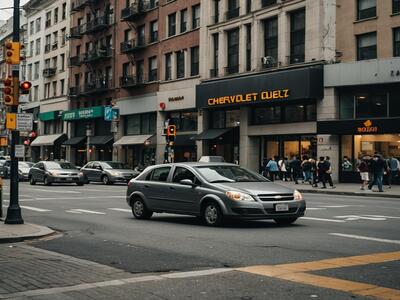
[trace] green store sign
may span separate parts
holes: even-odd
[[[84,119],[103,118],[104,118],[104,107],[102,106],[97,106],[95,107],[78,109],[74,110],[66,111],[62,113],[62,119],[65,121],[72,121]]]

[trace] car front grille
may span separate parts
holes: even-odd
[[[293,194],[262,194],[258,196],[261,201],[283,201],[294,200],[294,198]]]
[[[297,211],[297,207],[292,207],[288,209],[290,210],[289,211],[281,212],[276,212],[274,208],[265,208],[265,211],[269,214],[280,214],[295,213]]]
[[[232,208],[232,211],[235,213],[242,215],[253,215],[264,214],[262,210],[257,208]]]

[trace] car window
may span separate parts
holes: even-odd
[[[267,179],[255,173],[245,169],[238,166],[222,165],[217,165],[215,166],[206,166],[196,167],[200,174],[209,182],[215,182],[213,183],[222,182],[259,182],[268,181]]]
[[[93,167],[93,162],[88,163],[85,167],[85,168],[89,168],[89,169]]]
[[[179,183],[182,180],[186,179],[190,179],[192,182],[196,183],[197,179],[195,175],[189,170],[185,168],[181,167],[176,167],[174,173],[173,179],[171,180],[175,183]]]
[[[94,164],[93,162],[92,168],[95,169],[101,166],[100,165],[100,164],[96,162]]]
[[[151,178],[152,181],[159,181],[163,182],[167,181],[167,180],[171,167],[161,167],[153,170]]]

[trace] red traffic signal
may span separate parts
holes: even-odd
[[[29,94],[30,88],[32,87],[32,83],[29,81],[24,81],[20,83],[20,90],[21,94]]]
[[[3,90],[4,96],[4,104],[7,105],[18,105],[17,100],[18,102],[18,100],[15,88],[14,82],[14,78],[13,77],[9,77],[3,80],[4,86]]]
[[[168,125],[167,130],[167,135],[168,137],[173,136],[175,137],[176,135],[176,125]]]

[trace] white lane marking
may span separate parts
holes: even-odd
[[[21,208],[34,211],[41,212],[49,212],[52,210],[38,208],[29,206],[20,206]]]
[[[381,215],[365,215],[363,216],[378,218],[394,219],[400,219],[400,217],[389,216]]]
[[[400,244],[400,240],[394,240],[377,238],[364,236],[354,235],[338,233],[328,233],[331,235],[348,238],[358,239],[363,240],[367,240],[379,242],[385,243]]]
[[[82,212],[71,210],[67,210],[64,212],[77,214],[82,214]]]
[[[85,187],[83,190],[83,191],[87,191],[102,192],[106,192],[115,193],[116,191],[117,190],[113,190],[111,189],[112,190],[94,189],[90,189],[89,187],[89,189]]]
[[[212,275],[227,272],[232,270],[233,269],[225,268],[214,268],[216,269],[211,269],[196,271],[189,271],[185,272],[173,273],[161,275],[159,276],[165,278],[171,278],[169,279],[176,278],[183,278],[194,277]]]
[[[300,219],[312,220],[317,221],[330,222],[339,223],[343,223],[347,221],[342,220],[328,219],[322,218],[306,217],[301,217]]]
[[[307,207],[306,210],[326,210],[326,208],[320,207]]]
[[[80,200],[95,199],[104,200],[104,198],[97,197],[91,196],[87,196],[89,197],[57,197],[55,198],[51,197],[37,198],[25,199],[19,200],[24,202],[27,201],[41,201],[60,200]],[[124,199],[127,197],[123,196],[107,196],[105,198],[120,199]]]
[[[109,208],[107,209],[115,211],[128,212],[133,212],[129,209],[117,208]]]
[[[95,214],[104,215],[107,213],[95,211],[82,209],[71,209],[70,211],[80,212],[82,213]]]
[[[48,192],[55,193],[66,193],[81,194],[82,192],[77,191],[63,190],[53,189],[55,188],[51,189],[43,189],[31,188],[30,190],[31,192],[36,191]]]
[[[355,207],[363,207],[363,205],[323,205],[319,207],[330,208],[340,208]]]
[[[354,221],[363,220],[380,221],[384,221],[387,219],[383,217],[373,217],[362,215],[345,215],[343,216],[335,216],[335,218],[343,219],[346,221]]]

